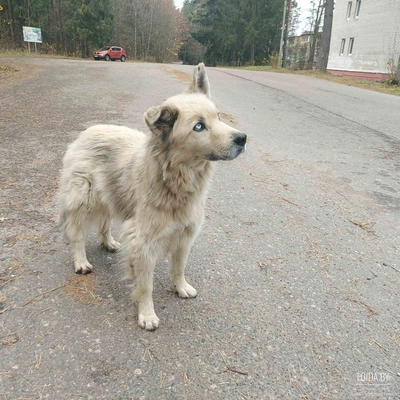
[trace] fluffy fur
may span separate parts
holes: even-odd
[[[167,253],[171,254],[171,276],[179,296],[184,298],[195,297],[198,292],[185,280],[184,271],[189,251],[203,221],[205,198],[213,168],[212,161],[233,159],[245,150],[246,136],[219,120],[218,110],[210,99],[210,87],[204,64],[195,67],[192,83],[185,93],[170,98],[161,105],[150,109],[145,113],[145,120],[151,132],[147,134],[122,126],[98,125],[85,130],[69,148],[64,158],[59,197],[60,221],[67,239],[70,244],[75,266],[75,272],[84,274],[91,272],[93,268],[86,258],[85,238],[89,224],[96,222],[101,243],[111,251],[118,250],[121,246],[113,238],[110,231],[111,218],[116,217],[123,221],[122,230],[122,260],[134,281],[133,299],[138,303],[138,322],[141,327],[150,330],[158,328],[159,320],[154,311],[152,296],[153,286],[153,274],[156,262]]]

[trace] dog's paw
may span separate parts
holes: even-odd
[[[176,292],[178,293],[179,297],[184,298],[193,298],[197,296],[197,293],[196,289],[186,282],[183,283],[179,285],[175,285]]]
[[[147,314],[140,314],[139,312],[138,320],[139,326],[147,330],[152,331],[157,329],[159,324],[159,319],[155,313]]]
[[[83,263],[76,263],[75,266],[75,273],[80,274],[88,274],[92,272],[93,270],[93,266],[87,261]]]
[[[109,251],[114,252],[119,250],[121,246],[120,243],[116,242],[113,238],[111,241],[107,242],[103,242],[102,245],[109,250]]]

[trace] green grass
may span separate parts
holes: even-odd
[[[337,83],[369,90],[400,96],[400,85],[389,85],[385,83],[372,81],[365,79],[360,79],[348,77],[342,77],[331,74],[327,72],[323,72],[315,70],[291,70],[287,68],[273,68],[269,66],[247,66],[243,67],[233,67],[239,69],[255,71],[263,71],[279,73],[290,73],[290,74],[306,76],[322,79]]]

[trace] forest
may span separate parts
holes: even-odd
[[[58,54],[82,57],[90,57],[94,49],[110,44],[125,47],[129,59],[163,62],[181,59],[186,63],[195,63],[203,59],[208,65],[228,65],[261,64],[279,51],[284,0],[186,0],[181,11],[176,9],[173,0],[0,0],[0,50],[16,50],[27,49],[27,44],[23,41],[22,26],[41,27],[43,43],[37,45],[40,53]]]

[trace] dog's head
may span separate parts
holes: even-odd
[[[245,151],[246,135],[220,121],[218,109],[210,99],[210,87],[204,64],[202,63],[195,67],[192,81],[185,93],[167,99],[162,105],[149,109],[145,114],[145,121],[155,137],[167,148],[167,147],[176,154],[180,154],[182,158],[196,160],[232,160]]]

